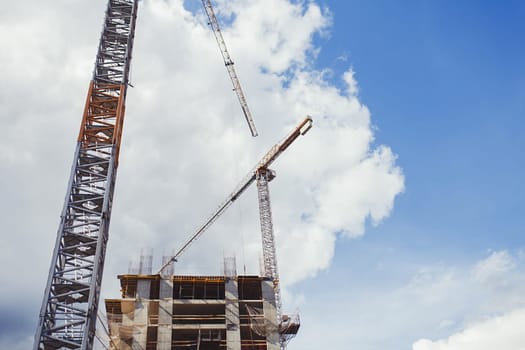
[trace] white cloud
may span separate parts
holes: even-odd
[[[353,167],[349,167],[346,171],[334,174],[332,178],[319,186],[318,204],[319,208],[317,219],[322,226],[330,230],[344,230],[345,234],[352,236],[358,236],[364,234],[364,222],[369,216],[374,224],[378,223],[389,214],[392,208],[394,198],[403,188],[403,178],[399,169],[394,166],[395,158],[390,149],[383,147],[379,147]],[[353,198],[350,198],[343,194],[347,194]]]
[[[457,290],[462,287],[461,278],[462,278],[458,272],[451,268],[447,268],[440,266],[436,268],[421,268],[415,273],[410,282],[403,290],[403,291],[412,296],[411,300],[427,305],[439,305],[445,302],[450,302],[450,291]]]
[[[301,1],[297,2],[277,0],[267,0],[263,3],[254,0],[246,1],[235,0],[237,1],[219,1],[221,14],[229,15],[236,14],[237,16],[231,28],[226,28],[225,32],[228,37],[228,44],[234,51],[239,53],[237,60],[249,63],[255,67],[263,68],[272,73],[281,73],[297,66],[302,67],[313,59],[317,50],[312,43],[312,36],[316,33],[322,33],[331,22],[331,18],[327,10],[322,11],[317,3]]]
[[[513,257],[506,251],[498,251],[492,253],[489,257],[477,263],[474,267],[472,271],[473,276],[477,281],[482,282],[492,282],[503,276],[508,272],[515,268],[515,262]]]
[[[412,350],[492,350],[496,349],[515,350],[521,350],[525,349],[525,333],[522,328],[525,323],[525,309],[518,309],[501,316],[491,318],[487,320],[471,325],[464,330],[453,335],[443,340],[433,341],[425,339],[420,340],[414,343]]]
[[[423,273],[424,278],[418,278],[416,283],[412,283],[411,287],[417,294],[433,302],[441,310],[441,319],[436,331],[426,330],[430,333],[439,334],[444,339],[436,341],[421,339],[413,344],[413,350],[442,350],[499,349],[520,350],[524,349],[525,339],[523,331],[523,323],[525,319],[525,300],[522,296],[525,292],[525,270],[518,254],[504,250],[493,252],[487,257],[464,269],[443,269],[441,273],[431,274]],[[443,337],[443,332],[448,331],[454,333],[447,337]]]
[[[472,269],[490,256],[478,260],[462,263],[442,262],[429,264],[426,257],[414,262],[414,255],[399,251],[390,251],[381,246],[361,254],[354,249],[347,248],[351,256],[346,258],[336,257],[339,263],[330,267],[329,273],[322,273],[315,280],[301,284],[304,288],[291,287],[295,291],[309,290],[300,305],[303,322],[301,333],[291,345],[298,349],[314,349],[318,348],[345,349],[350,344],[357,349],[409,349],[419,340],[418,346],[427,345],[430,339],[445,339],[499,315],[509,315],[518,310],[525,310],[525,266],[518,253],[505,251],[515,263],[515,267],[500,275],[500,279],[509,282],[502,288],[472,279]],[[367,268],[380,259],[384,262],[385,268],[375,269]],[[504,333],[495,332],[487,337],[502,338]],[[503,346],[495,346],[490,349],[517,349]],[[284,295],[288,299],[285,306],[294,301],[294,297]],[[330,334],[326,337],[316,337],[309,334]],[[458,347],[450,347],[445,350],[465,350]],[[363,241],[360,247],[370,244],[368,239]],[[342,266],[340,261],[351,261],[348,265]],[[501,344],[506,344],[504,338]]]
[[[355,73],[353,69],[350,69],[343,74],[343,78],[347,84],[348,88],[348,94],[355,95],[358,93],[358,86],[357,82],[355,78]]]

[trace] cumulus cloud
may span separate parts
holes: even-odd
[[[525,309],[518,309],[500,316],[491,318],[481,322],[471,325],[466,329],[451,336],[443,340],[433,341],[425,339],[420,340],[414,343],[412,350],[491,350],[495,349],[516,350],[521,350],[525,349],[525,332],[523,332],[523,326],[525,323]]]
[[[442,268],[430,273],[426,272],[418,275],[413,281],[408,289],[420,297],[412,300],[430,302],[437,308],[428,319],[438,316],[434,323],[438,326],[433,330],[429,328],[426,332],[440,334],[443,339],[435,341],[427,339],[420,339],[413,344],[413,350],[445,350],[498,349],[521,350],[525,341],[522,325],[525,319],[525,300],[523,296],[525,289],[525,269],[519,253],[504,250],[492,252],[485,258],[476,262],[469,267],[461,269]],[[452,335],[443,337],[447,333]]]
[[[463,263],[441,262],[430,264],[426,258],[414,262],[411,254],[406,260],[398,253],[381,246],[378,251],[368,250],[364,256],[355,250],[351,250],[350,264],[343,266],[339,264],[331,266],[329,274],[321,274],[318,280],[304,283],[312,296],[300,300],[301,317],[304,321],[302,332],[294,341],[293,345],[300,349],[314,349],[318,348],[345,349],[349,343],[360,349],[411,349],[416,343],[420,346],[448,341],[451,335],[460,334],[474,326],[497,317],[505,317],[525,308],[525,261],[519,252],[510,250],[492,252],[476,260]],[[475,267],[490,259],[493,254],[506,255],[514,262],[514,267],[499,275],[498,281],[506,281],[505,285],[498,282],[496,287],[491,283],[478,281],[473,274]],[[504,346],[506,333],[497,331],[485,336],[500,342],[502,346],[495,346],[490,349],[521,349]],[[466,350],[451,342],[447,348],[431,347],[427,350]],[[379,260],[384,263],[384,267],[370,268]],[[306,334],[331,334],[327,337],[314,337]],[[326,288],[335,280],[338,288]],[[304,289],[291,287],[299,293]],[[490,333],[488,327],[483,329],[485,333]],[[424,347],[412,350],[428,349]]]
[[[307,114],[314,117],[314,127],[310,133],[296,142],[274,165],[279,177],[271,185],[274,222],[278,244],[278,256],[284,283],[298,281],[328,266],[332,258],[337,232],[352,237],[363,235],[366,221],[377,224],[390,214],[395,197],[403,190],[404,177],[396,162],[396,156],[388,146],[371,147],[374,140],[368,108],[359,102],[353,71],[349,68],[338,88],[328,81],[323,70],[314,70],[311,65],[316,49],[312,39],[315,33],[324,33],[331,20],[330,15],[313,2],[290,2],[278,0],[270,6],[254,1],[238,1],[219,3],[218,12],[233,19],[223,31],[237,68],[261,136],[255,140],[249,137],[219,57],[214,39],[200,14],[194,15],[184,9],[179,2],[148,2],[141,15],[145,22],[155,23],[152,30],[138,26],[136,46],[154,66],[140,64],[139,52],[135,54],[134,78],[141,87],[129,92],[128,112],[135,106],[135,116],[128,116],[122,156],[120,186],[126,188],[123,201],[130,204],[135,196],[153,201],[157,193],[173,192],[168,205],[123,205],[126,222],[126,231],[144,244],[152,237],[179,245],[225,196],[269,147],[283,136]],[[248,191],[233,213],[225,214],[209,234],[197,245],[209,253],[202,257],[198,249],[188,257],[189,266],[212,266],[224,253],[246,256],[242,264],[256,271],[260,252],[256,197]],[[174,26],[180,34],[173,40],[173,45],[182,49],[165,52],[166,43],[149,39]],[[243,240],[235,239],[231,226],[248,233]],[[265,12],[272,7],[281,9],[266,17]],[[235,211],[241,209],[243,221],[239,221]],[[313,252],[308,256],[297,253],[304,250]],[[187,153],[170,152],[183,149],[192,150]],[[141,168],[137,170],[134,164],[140,158]],[[193,59],[180,58],[180,52]],[[133,178],[121,174],[129,172],[134,174]],[[174,109],[177,115],[167,115]],[[218,246],[218,254],[211,252]]]
[[[331,22],[329,11],[323,10],[316,2],[269,0],[262,4],[256,0],[244,1],[240,0],[230,1],[223,0],[219,2],[219,13],[236,17],[231,27],[226,28],[226,33],[231,40],[231,45],[235,52],[240,52],[240,57],[256,67],[260,67],[272,73],[282,73],[293,68],[302,67],[310,63],[319,49],[313,45],[312,37],[315,33],[322,34]]]
[[[492,253],[489,257],[477,263],[474,267],[472,271],[473,276],[477,281],[482,282],[488,282],[493,281],[504,275],[515,267],[515,262],[513,257],[506,251],[498,251]]]

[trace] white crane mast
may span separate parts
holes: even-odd
[[[233,90],[235,91],[239,101],[244,115],[249,127],[251,133],[253,137],[258,136],[258,132],[257,131],[243,91],[241,85],[234,67],[234,63],[228,51],[216,17],[210,0],[201,0],[209,21],[208,23],[211,27],[213,31],[226,67],[233,85]]]
[[[276,306],[277,320],[277,324],[281,324],[282,309],[282,305],[276,256],[276,250],[273,227],[270,197],[268,184],[275,176],[275,172],[267,168],[262,168],[257,171],[256,180],[258,196],[259,210],[261,230],[264,271],[264,277],[270,278],[274,284],[274,290]]]

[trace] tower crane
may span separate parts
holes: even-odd
[[[297,126],[282,140],[271,148],[256,165],[237,186],[235,189],[207,220],[190,238],[159,270],[158,274],[162,273],[164,269],[177,260],[226,210],[255,180],[257,187],[260,219],[262,240],[262,248],[264,264],[264,276],[273,281],[276,305],[277,320],[277,324],[281,326],[281,310],[282,306],[276,256],[272,217],[268,184],[275,176],[275,172],[268,168],[298,137],[307,133],[312,126],[312,121],[311,117],[307,117]],[[282,348],[285,341],[285,336],[282,334],[280,340]]]
[[[259,136],[258,135],[256,128],[243,91],[241,85],[234,67],[234,63],[228,51],[217,19],[215,15],[213,7],[210,0],[201,0],[209,21],[208,23],[212,29],[222,55],[224,62],[233,85],[233,90],[235,91],[241,106],[242,111],[248,124],[251,133],[253,137]]]
[[[62,213],[35,336],[33,350],[62,349],[73,349],[90,350],[93,346],[97,314],[117,169],[131,59],[137,12],[138,0],[108,0],[105,18],[92,78],[89,88],[76,148],[68,188]]]

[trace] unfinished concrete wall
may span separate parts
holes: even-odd
[[[238,289],[238,281],[232,278],[227,278],[225,282],[225,311],[226,333],[226,346],[227,350],[241,350],[240,321]]]
[[[158,337],[157,340],[157,350],[171,350],[172,337],[172,333],[173,289],[173,284],[170,278],[160,280],[159,299]]]
[[[134,316],[135,304],[134,300],[121,300],[121,306],[122,324],[117,328],[112,330],[119,340],[114,343],[118,350],[131,350],[132,348],[134,327]]]
[[[135,350],[186,350],[190,348],[238,350],[280,350],[275,294],[272,281],[256,276],[169,276],[161,277],[157,275],[120,275],[123,299],[106,300],[106,309],[118,314],[114,319],[111,329],[112,334],[116,334],[119,346],[112,345],[112,349]]]
[[[278,328],[277,321],[277,312],[276,307],[275,294],[273,286],[273,281],[263,280],[261,283],[263,302],[263,308],[267,332],[267,350],[279,350],[280,348]]]

